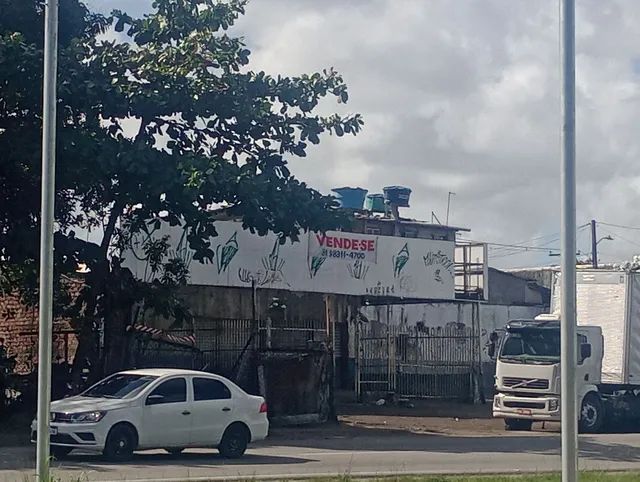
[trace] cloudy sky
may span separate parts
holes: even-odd
[[[366,128],[358,137],[340,138],[327,137],[304,159],[292,160],[292,172],[323,192],[342,185],[360,186],[377,193],[384,185],[399,184],[413,188],[411,207],[403,215],[430,220],[432,210],[443,221],[449,192],[454,192],[450,223],[472,229],[469,238],[496,243],[551,247],[559,246],[559,47],[558,0],[254,0],[231,33],[245,38],[252,53],[251,69],[290,75],[311,72],[332,66],[342,73],[351,91],[348,106],[331,106],[337,112],[362,112]],[[640,29],[640,3],[636,0],[579,0],[577,15],[577,93],[578,225],[593,219],[615,225],[640,226]],[[601,225],[599,235],[616,238],[599,244],[602,260],[623,260],[640,252],[640,230]],[[493,246],[492,265],[515,267],[559,262],[544,251],[524,252]],[[137,16],[150,9],[151,0],[88,0],[89,7],[105,12],[117,7]],[[579,230],[578,249],[589,251],[589,231]]]

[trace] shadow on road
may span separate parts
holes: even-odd
[[[262,455],[247,453],[243,458],[234,460],[225,459],[214,451],[185,452],[179,455],[174,455],[156,452],[137,452],[133,459],[126,463],[127,466],[142,470],[166,465],[213,469],[217,467],[240,465],[247,466],[303,464],[314,460],[304,458],[268,455]],[[99,454],[80,453],[76,454],[73,453],[63,460],[54,460],[51,465],[54,470],[76,470],[96,472],[118,472],[121,468],[123,463],[111,463],[103,460]],[[7,457],[3,454],[0,458],[0,471],[12,470],[20,471],[35,469],[35,456]]]
[[[132,461],[126,464],[127,468],[141,471],[155,469],[165,466],[180,470],[203,468],[215,471],[229,466],[256,467],[256,472],[261,471],[260,466],[304,464],[322,460],[322,452],[341,452],[349,454],[353,452],[422,452],[434,454],[472,454],[490,457],[500,454],[560,455],[560,438],[555,434],[525,434],[474,436],[424,434],[398,430],[335,425],[331,426],[278,430],[266,441],[259,444],[243,458],[238,460],[225,460],[214,451],[194,450],[178,455],[171,455],[158,451],[142,452],[136,455]],[[597,462],[601,461],[633,463],[640,463],[640,435],[612,435],[584,436],[580,438],[580,457]],[[71,454],[68,459],[52,464],[55,468],[64,471],[96,472],[114,474],[122,470],[122,464],[111,464],[103,461],[98,455]],[[33,468],[34,450],[23,447],[0,449],[0,471],[14,470],[25,471]]]
[[[481,436],[441,435],[429,433],[413,433],[401,430],[346,426],[342,425],[324,433],[305,433],[304,429],[288,434],[278,433],[270,439],[270,444],[309,449],[348,451],[371,451],[390,452],[417,451],[458,454],[463,453],[483,453],[494,454],[525,453],[547,455],[560,455],[560,437],[556,434],[546,434],[542,433],[530,434],[491,435]],[[580,436],[580,456],[595,460],[640,462],[640,435],[614,435]]]

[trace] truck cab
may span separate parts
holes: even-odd
[[[533,421],[560,421],[560,320],[554,315],[542,315],[533,320],[514,320],[508,323],[503,336],[497,348],[495,386],[496,390],[493,406],[493,417],[505,419],[506,430],[530,430]],[[602,367],[603,347],[602,328],[594,326],[578,326],[577,333],[578,359],[576,379],[578,398],[580,405],[580,424],[583,431],[597,431],[603,422],[604,414],[603,404],[598,394]]]

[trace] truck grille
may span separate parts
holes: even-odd
[[[502,380],[503,386],[507,387],[511,387],[527,389],[533,389],[544,390],[549,388],[549,380],[545,379],[532,379],[513,377],[504,377]]]
[[[539,402],[517,401],[505,401],[504,403],[505,407],[512,408],[517,408],[540,409],[545,409],[545,402]]]

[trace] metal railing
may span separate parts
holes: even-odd
[[[359,326],[357,331],[356,390],[359,397],[366,393],[379,393],[392,392],[402,396],[410,397],[455,399],[467,399],[473,396],[473,376],[477,374],[478,362],[478,335],[473,328],[457,325],[434,328],[402,327],[382,325],[376,326]]]
[[[233,376],[242,356],[249,350],[309,350],[328,341],[327,329],[323,321],[315,320],[290,320],[276,324],[266,320],[207,318],[201,317],[194,320],[194,330],[172,330],[171,333],[180,336],[195,335],[196,345],[201,354],[202,368],[227,376]]]

